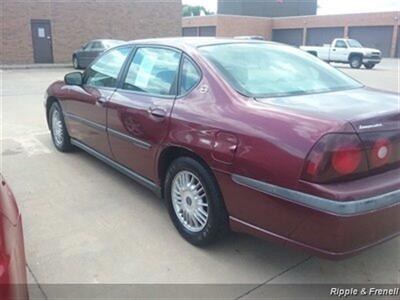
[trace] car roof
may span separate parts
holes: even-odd
[[[274,42],[258,40],[245,40],[230,38],[203,37],[176,37],[172,38],[161,38],[149,39],[133,40],[126,43],[131,44],[154,44],[174,47],[181,48],[195,48],[203,46],[223,44],[232,43],[238,43],[236,44],[244,43],[248,43],[261,44],[259,43],[268,44],[280,44]]]

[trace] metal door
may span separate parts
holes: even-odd
[[[212,36],[212,37],[216,36],[216,26],[201,26],[203,27],[199,27],[199,36]]]
[[[325,44],[331,44],[334,39],[339,38],[343,38],[344,36],[344,27],[326,27],[324,28],[308,28],[307,31],[307,36],[306,43],[307,45],[318,46],[322,46]]]
[[[349,27],[349,37],[357,40],[365,47],[374,48],[379,49],[382,53],[382,57],[390,57],[390,51],[392,39],[393,31],[393,26],[367,26],[363,27]]]
[[[280,42],[278,43],[283,43],[298,47],[298,46],[302,45],[303,37],[303,29],[274,29],[273,32],[273,41]]]
[[[31,20],[31,26],[33,47],[34,59],[34,63],[53,63],[52,39],[51,32],[51,27],[50,20]]]

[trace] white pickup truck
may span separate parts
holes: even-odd
[[[321,47],[315,46],[301,46],[300,49],[314,55],[327,62],[345,63],[349,63],[352,68],[360,68],[363,64],[367,69],[371,69],[377,64],[381,61],[381,52],[377,49],[368,48],[364,48],[359,42],[353,39],[347,39],[339,38],[334,40],[331,45],[325,45]]]

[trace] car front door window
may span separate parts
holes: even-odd
[[[89,51],[91,48],[93,43],[91,42],[90,42],[86,44],[83,48],[84,51]]]
[[[347,48],[347,47],[344,41],[337,41],[335,47],[338,48]]]
[[[85,73],[84,79],[84,83],[87,85],[97,87],[115,88],[117,83],[117,79],[120,71],[123,65],[131,50],[131,46],[127,47],[120,47],[112,50],[106,53],[97,60],[93,65],[89,67]]]

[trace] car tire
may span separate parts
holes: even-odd
[[[370,69],[374,68],[375,64],[364,64],[364,66],[366,69]]]
[[[49,124],[53,143],[57,150],[61,152],[68,152],[72,150],[73,146],[65,124],[63,115],[62,110],[58,102],[54,102],[51,106],[49,113]]]
[[[359,69],[362,65],[362,60],[361,56],[357,55],[355,55],[351,57],[349,62],[351,67],[351,68],[355,69]]]
[[[188,157],[182,157],[173,161],[168,169],[164,185],[164,193],[167,203],[170,218],[182,237],[195,246],[205,246],[210,244],[223,235],[228,231],[228,217],[219,187],[212,173],[199,162],[192,158]]]
[[[78,57],[74,55],[72,61],[74,69],[79,69],[81,68],[79,62],[78,58],[76,58]]]

